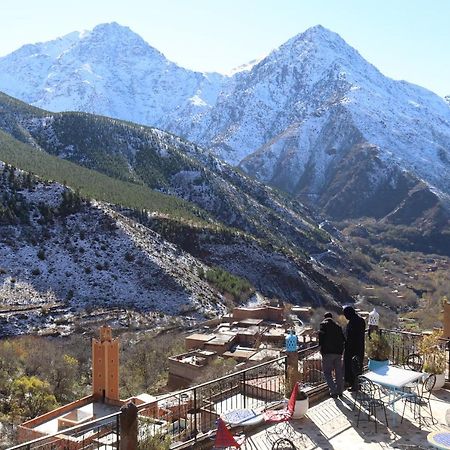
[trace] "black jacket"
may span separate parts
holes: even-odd
[[[332,318],[328,318],[321,322],[319,332],[319,342],[320,350],[322,354],[342,354],[344,350],[345,337],[341,326],[336,323]]]
[[[364,356],[365,338],[365,321],[360,315],[354,314],[350,319],[347,325],[346,332],[346,337],[345,352],[348,356],[352,356],[356,355],[362,360]]]

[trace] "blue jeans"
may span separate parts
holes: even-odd
[[[322,364],[324,375],[326,381],[331,395],[341,395],[344,389],[343,366],[343,360],[341,354],[322,354]],[[334,371],[334,377],[332,376]]]

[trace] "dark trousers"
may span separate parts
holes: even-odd
[[[342,354],[322,354],[322,364],[324,376],[328,386],[331,395],[339,395],[343,394],[344,386],[343,367]]]
[[[345,382],[349,385],[355,388],[357,387],[357,380],[358,376],[362,373],[362,367],[363,355],[356,355],[349,352],[344,352],[344,372]]]

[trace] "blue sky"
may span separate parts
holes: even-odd
[[[338,33],[370,62],[379,68],[384,74],[396,79],[403,79],[423,86],[441,95],[450,95],[450,0],[200,0],[73,0],[3,0],[0,9],[0,56],[7,54],[24,44],[49,40],[76,30],[90,29],[100,23],[115,21],[130,28],[172,60],[185,67],[197,70],[228,72],[233,68],[266,54],[293,36],[312,26],[320,24]]]

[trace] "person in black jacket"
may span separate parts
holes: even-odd
[[[322,357],[322,365],[324,376],[328,386],[331,397],[336,398],[343,395],[344,384],[342,355],[344,350],[344,345],[345,339],[343,331],[340,325],[335,322],[332,317],[332,313],[328,312],[324,314],[324,319],[320,325],[319,334],[318,332],[320,350]]]
[[[365,335],[365,320],[356,313],[355,309],[351,306],[345,306],[343,312],[345,317],[348,321],[345,333],[344,365],[345,381],[350,387],[349,391],[357,390],[357,377],[361,370],[364,357]]]

